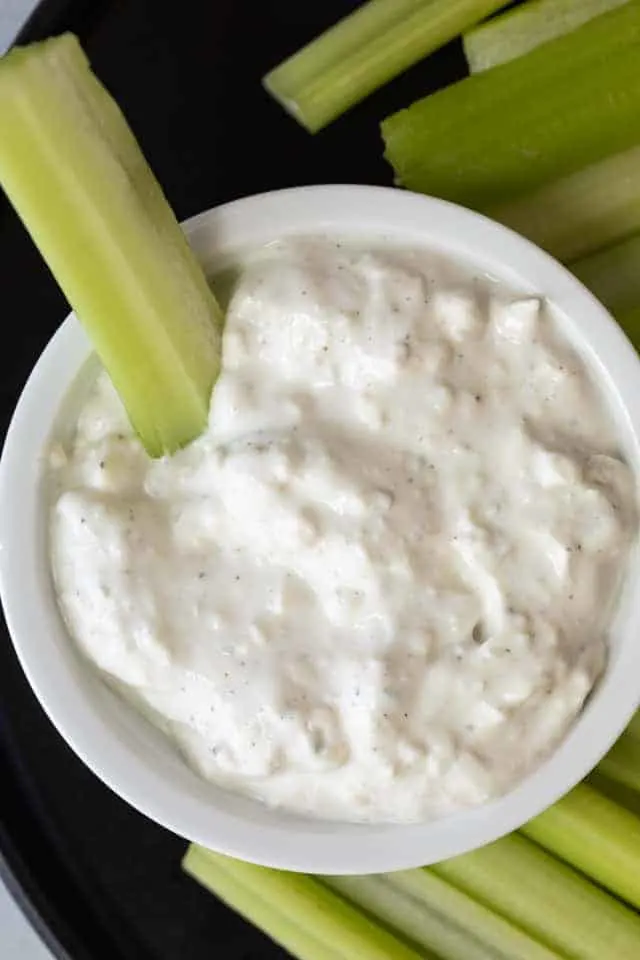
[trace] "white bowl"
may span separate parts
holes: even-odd
[[[11,423],[0,464],[0,588],[7,621],[18,656],[36,696],[64,739],[97,776],[139,811],[183,837],[245,860],[287,869],[330,874],[382,872],[428,864],[474,849],[516,828],[560,798],[595,766],[629,721],[640,700],[640,645],[636,639],[640,614],[640,567],[635,549],[610,635],[610,656],[606,672],[568,736],[549,760],[503,799],[440,820],[417,825],[361,825],[306,819],[271,809],[207,784],[187,767],[170,742],[110,691],[75,650],[58,612],[48,564],[46,465],[43,454],[52,438],[70,427],[78,398],[98,365],[86,363],[92,349],[73,315],[65,321],[40,358],[24,390]],[[386,238],[447,251],[524,290],[545,295],[556,306],[570,339],[576,344],[602,384],[616,419],[625,455],[640,476],[640,362],[630,344],[602,305],[556,261],[519,236],[479,215],[441,201],[391,189],[356,186],[319,186],[278,192],[244,199],[192,218],[184,227],[199,257],[208,265],[235,249],[247,250],[284,235],[331,232],[373,240]]]

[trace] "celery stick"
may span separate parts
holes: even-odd
[[[607,957],[617,960],[636,960],[640,955],[640,916],[605,891],[601,890],[570,867],[552,856],[524,836],[512,834],[483,848],[430,867],[432,871],[510,921],[552,949],[575,960],[603,960]]]
[[[640,304],[640,232],[612,246],[569,264],[571,270],[601,301],[614,314],[623,314]]]
[[[586,784],[580,784],[558,802],[521,828],[524,834],[552,853],[561,858],[637,908],[640,908],[640,819]]]
[[[623,735],[616,743],[598,765],[598,771],[610,779],[622,784],[640,793],[640,740],[631,736]]]
[[[463,38],[463,45],[470,71],[477,73],[521,56],[540,45],[575,29],[591,19],[623,4],[629,0],[528,0],[524,4],[484,23],[466,33]]]
[[[425,957],[424,952],[418,953],[312,877],[258,866],[219,855],[200,847],[195,847],[205,862],[225,873],[251,894],[278,908],[286,907],[287,913],[316,938],[332,946],[335,956],[351,960],[356,957],[360,960],[419,960]],[[189,856],[188,852],[184,868],[189,869]],[[199,873],[203,873],[201,859]]]
[[[493,956],[512,960],[515,956],[521,960],[553,960],[558,954],[482,904],[475,901],[466,894],[427,869],[396,872],[387,877],[393,886],[422,903],[431,907],[472,934]]]
[[[221,315],[208,283],[118,107],[97,80],[75,36],[69,34],[13,51],[0,60],[0,181],[90,337],[125,406],[135,429],[150,455],[169,454],[198,435],[206,425],[211,390],[219,368]]]
[[[546,184],[508,203],[500,203],[485,210],[488,215],[517,231],[564,262],[575,260],[616,242],[640,230],[640,147],[636,146],[628,150],[615,154],[559,179]]]
[[[385,83],[486,16],[503,6],[506,0],[370,0],[271,71],[263,80],[266,89],[310,132],[316,132]]]
[[[328,885],[374,917],[401,933],[419,946],[436,951],[440,960],[512,960],[483,945],[467,930],[450,923],[427,906],[393,887],[385,876],[369,876],[357,877],[346,876],[325,878]],[[546,954],[555,960],[556,954]]]
[[[637,711],[621,736],[590,775],[589,780],[595,788],[640,817],[640,711]],[[640,349],[640,300],[637,306],[619,319],[620,324],[637,349]]]
[[[395,170],[396,181],[404,186],[483,210],[499,202],[503,202],[640,142],[640,72],[637,53],[640,48],[640,0],[632,1],[583,25],[577,30],[541,46],[522,57],[481,74],[474,75],[440,91],[387,118],[382,125],[387,158]]]
[[[329,878],[330,885],[359,905],[408,936],[417,943],[435,950],[441,960],[520,960],[557,960],[559,954],[542,945],[498,915],[428,870],[411,870],[375,877],[347,877]]]
[[[246,888],[217,864],[212,863],[202,850],[192,845],[185,856],[182,865],[185,872],[239,913],[300,960],[334,960],[337,955],[333,943],[327,943],[313,936],[311,931],[297,924],[283,904],[276,906]]]
[[[640,818],[640,793],[634,789],[617,780],[611,778],[597,768],[588,775],[586,782],[588,783],[602,794],[631,812],[636,816]]]

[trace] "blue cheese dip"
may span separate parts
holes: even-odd
[[[637,525],[635,476],[623,459],[609,408],[585,362],[568,343],[544,297],[523,296],[434,251],[370,246],[319,237],[276,242],[248,258],[240,270],[227,311],[221,375],[213,393],[208,431],[176,456],[153,461],[144,453],[105,374],[100,375],[78,418],[74,439],[52,456],[51,561],[59,604],[73,639],[101,674],[167,733],[202,777],[266,803],[310,816],[374,822],[427,820],[501,796],[541,763],[569,730],[606,663],[607,631]]]

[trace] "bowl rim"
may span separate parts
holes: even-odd
[[[40,356],[22,392],[8,430],[0,463],[0,590],[8,629],[19,661],[39,702],[72,751],[112,790],[140,812],[182,837],[244,860],[278,868],[322,874],[362,874],[410,868],[442,860],[484,845],[515,829],[557,800],[587,775],[623,730],[640,703],[640,645],[633,643],[633,625],[640,615],[640,559],[635,547],[611,632],[617,638],[617,653],[595,695],[591,697],[575,724],[548,760],[503,798],[437,820],[418,824],[348,824],[292,818],[290,823],[265,824],[185,793],[160,774],[151,761],[140,767],[140,756],[104,722],[61,658],[47,658],[49,617],[43,591],[47,589],[48,563],[42,547],[42,503],[37,480],[43,471],[44,455],[62,399],[92,348],[72,313],[62,324]],[[294,188],[249,196],[204,212],[182,224],[198,256],[207,259],[290,235],[339,234],[402,242],[408,248],[420,244],[496,270],[498,277],[542,293],[556,305],[589,355],[620,414],[637,477],[640,460],[640,358],[610,314],[566,268],[521,236],[481,215],[445,201],[392,188],[341,184]]]

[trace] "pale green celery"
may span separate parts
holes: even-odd
[[[276,911],[283,910],[317,940],[327,944],[336,960],[425,960],[425,952],[417,952],[389,931],[376,923],[319,881],[309,876],[267,868],[235,860],[192,845],[189,849],[183,862],[184,869],[207,885],[208,870],[221,872],[236,882],[247,894],[246,905],[251,909],[250,897],[254,896]],[[269,930],[250,913],[244,913],[247,917],[267,931],[274,939],[278,939],[278,919],[274,917]],[[268,919],[268,912],[260,914]]]
[[[385,875],[384,879],[399,900],[423,913],[423,939],[419,941],[431,946],[443,960],[472,960],[487,957],[491,960],[551,960],[557,960],[558,954],[535,940],[509,922],[432,872],[426,869],[397,872]],[[410,932],[398,914],[397,928]]]
[[[640,142],[640,73],[638,57],[640,46],[640,0],[634,0],[508,63],[460,81],[387,118],[382,124],[387,158],[394,168],[397,184],[483,210],[516,197]]]
[[[384,876],[342,876],[338,877],[325,877],[324,881],[333,889],[370,914],[421,947],[437,951],[439,960],[512,960],[481,944],[473,934],[466,929],[453,924],[435,912],[428,906],[395,889]],[[546,956],[556,958],[554,953]]]
[[[282,946],[299,960],[339,960],[339,955],[333,944],[317,939],[306,926],[300,926],[291,916],[285,904],[274,905],[246,888],[218,864],[214,864],[199,847],[191,845],[183,860],[182,867],[190,876]]]
[[[585,784],[580,784],[559,801],[521,828],[525,835],[640,910],[640,819],[624,808]]]
[[[274,69],[263,80],[265,87],[295,118],[311,132],[317,131],[413,64],[504,5],[505,0],[368,0],[353,12]]]
[[[0,182],[86,330],[125,406],[135,429],[150,455],[170,454],[197,436],[206,426],[211,391],[220,363],[221,313],[204,275],[119,108],[95,76],[75,36],[70,34],[14,50],[0,60]]]
[[[640,916],[630,908],[525,837],[517,834],[512,834],[483,848],[428,868],[557,952],[574,960],[636,960],[640,955]]]
[[[629,0],[528,0],[522,5],[484,23],[466,33],[463,38],[464,50],[471,73],[478,73],[523,55],[540,45],[576,29],[584,23],[621,5]]]
[[[640,232],[616,244],[569,264],[571,270],[614,315],[623,315],[640,303]]]
[[[640,739],[628,734],[623,734],[616,743],[598,765],[598,770],[607,777],[628,787],[640,793]]]
[[[613,155],[542,186],[514,200],[489,207],[484,212],[523,235],[564,262],[576,260],[617,242],[640,230],[640,147],[636,146]]]

